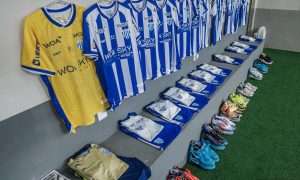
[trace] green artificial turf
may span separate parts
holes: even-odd
[[[278,179],[285,180],[300,179],[300,53],[268,49],[264,51],[275,61],[270,67],[269,73],[265,75],[262,81],[248,80],[259,88],[252,99],[241,120],[237,125],[237,129],[233,135],[227,138],[229,143],[226,147],[224,151],[217,151],[220,157],[220,161],[216,165],[216,169],[212,171],[206,171],[188,163],[184,166],[191,170],[193,174],[203,180],[219,179],[224,180],[247,180],[260,179],[264,180],[269,179]]]

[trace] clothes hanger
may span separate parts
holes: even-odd
[[[61,0],[56,0],[46,6],[48,8],[55,7],[53,6],[60,5],[65,6],[71,3]]]

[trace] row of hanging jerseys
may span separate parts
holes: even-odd
[[[41,8],[25,18],[24,31],[24,42],[21,66],[25,70],[40,75],[47,88],[52,101],[63,120],[69,132],[75,133],[76,127],[89,125],[94,123],[96,113],[100,120],[107,116],[106,110],[110,107],[112,111],[119,106],[123,99],[145,92],[144,81],[150,79],[155,79],[179,70],[181,66],[181,60],[197,53],[203,48],[208,47],[210,39],[213,44],[221,40],[222,34],[231,34],[236,32],[238,27],[246,24],[246,20],[249,4],[247,0],[155,0],[128,0],[124,2],[114,1],[107,5],[97,3],[86,9],[71,3],[66,3],[58,8],[48,7]]]

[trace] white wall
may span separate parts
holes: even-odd
[[[289,10],[300,10],[300,0],[257,0],[257,8],[266,9],[272,9]]]
[[[47,5],[54,0],[27,0],[23,1],[17,0],[2,0],[0,8],[0,22],[1,26],[0,31],[0,73],[0,121],[38,105],[50,99],[49,98],[47,93],[38,77],[34,75],[24,72],[20,68],[20,59],[22,42],[23,18],[41,7]],[[75,2],[81,6],[88,7],[98,1],[94,0],[76,0],[68,2]]]

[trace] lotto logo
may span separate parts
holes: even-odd
[[[158,138],[153,142],[159,144],[163,144],[164,142],[164,140],[160,138]]]
[[[181,115],[177,115],[175,119],[181,121],[183,120],[183,117]]]
[[[103,154],[104,154],[108,155],[112,153],[110,151],[106,149],[102,149],[100,152]]]
[[[171,19],[173,18],[167,18],[166,22],[168,26],[169,24],[169,26],[172,25],[173,20]]]
[[[197,103],[193,103],[193,106],[199,106],[199,104]]]
[[[130,39],[130,30],[128,29],[126,29],[122,31],[122,34],[125,39]]]
[[[82,51],[83,51],[83,40],[79,40],[79,42],[78,40],[76,44],[78,48]]]
[[[83,157],[87,155],[89,152],[87,151],[82,152],[79,156],[79,157]]]
[[[152,31],[154,30],[154,23],[149,23],[148,26],[149,30]]]

